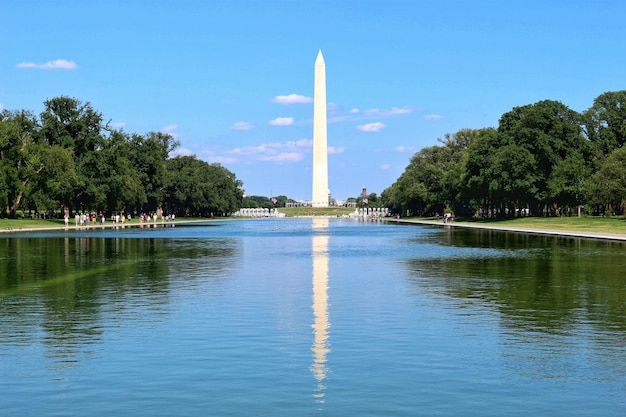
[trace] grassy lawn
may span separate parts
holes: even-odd
[[[455,223],[470,223],[481,224],[487,226],[491,225],[504,227],[552,230],[566,230],[584,232],[600,232],[607,233],[626,234],[626,219],[622,216],[608,217],[592,217],[588,216],[578,217],[573,216],[571,217],[530,217],[510,219],[488,219],[466,218],[459,218],[455,219]],[[420,219],[421,220],[435,220],[434,218]]]
[[[65,226],[63,219],[53,219],[49,220],[39,219],[19,219],[0,219],[0,229],[7,230],[21,229],[28,228],[41,228]]]

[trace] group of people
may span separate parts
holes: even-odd
[[[443,223],[453,223],[455,217],[454,212],[448,212],[450,213],[445,213],[443,217]]]
[[[74,216],[75,226],[80,227],[99,224],[104,226],[106,219],[105,215],[101,212],[83,213],[76,212]],[[139,220],[141,224],[148,223],[153,219],[154,223],[156,223],[159,217],[165,222],[170,222],[174,220],[175,216],[174,214],[163,216],[161,211],[160,215],[156,212],[151,215],[142,213],[139,216]],[[110,216],[110,221],[113,223],[119,223],[124,224],[127,220],[130,221],[132,219],[131,214],[115,213]],[[70,218],[67,212],[64,216],[65,227],[69,227]]]
[[[156,223],[159,217],[158,213],[154,213],[153,215],[141,213],[139,216],[139,219],[140,223],[146,223],[150,222],[152,216],[153,221]],[[162,215],[160,216],[163,222],[164,221],[169,222],[174,220],[175,219],[175,215],[173,214],[169,214],[171,215],[164,216]]]
[[[105,215],[100,211],[97,215],[95,212],[89,213],[80,213],[76,212],[74,219],[76,227],[81,227],[89,225],[94,225],[98,222],[103,226],[106,220]],[[131,221],[131,215],[119,214],[112,214],[110,220],[115,223],[124,223],[127,219]],[[64,216],[65,227],[69,226],[69,215],[66,213]]]

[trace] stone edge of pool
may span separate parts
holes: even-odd
[[[394,223],[411,224],[426,225],[444,227],[459,227],[511,232],[548,235],[570,237],[576,237],[596,239],[622,241],[626,241],[626,234],[617,234],[601,232],[586,232],[566,230],[554,230],[534,228],[509,227],[503,226],[477,224],[457,223],[445,223],[433,221],[418,220],[406,219],[408,220],[396,219],[389,219],[386,221]]]

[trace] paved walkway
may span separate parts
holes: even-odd
[[[462,222],[458,223],[447,223],[423,220],[401,219],[388,220],[394,222],[410,224],[418,224],[445,227],[458,227],[482,229],[495,230],[501,231],[561,236],[574,237],[620,241],[626,241],[626,234],[619,234],[600,232],[587,232],[564,230],[553,230],[529,228],[512,227],[493,225],[469,223]]]
[[[170,227],[172,226],[206,222],[213,222],[222,218],[218,218],[216,219],[205,219],[183,220],[178,220],[167,222],[157,221],[156,223],[152,221],[150,222],[138,223],[134,222],[130,223],[115,223],[110,221],[106,222],[102,226],[100,223],[85,225],[87,226],[76,226],[72,223],[67,227],[62,225],[58,226],[49,226],[25,228],[14,228],[0,229],[0,233],[17,233],[30,232],[53,231],[97,230],[107,228],[139,228]]]

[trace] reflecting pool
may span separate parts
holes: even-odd
[[[615,242],[458,228],[415,226],[321,218],[224,221],[155,229],[97,229],[0,235],[0,416],[261,416],[470,416],[626,416],[626,245]]]

